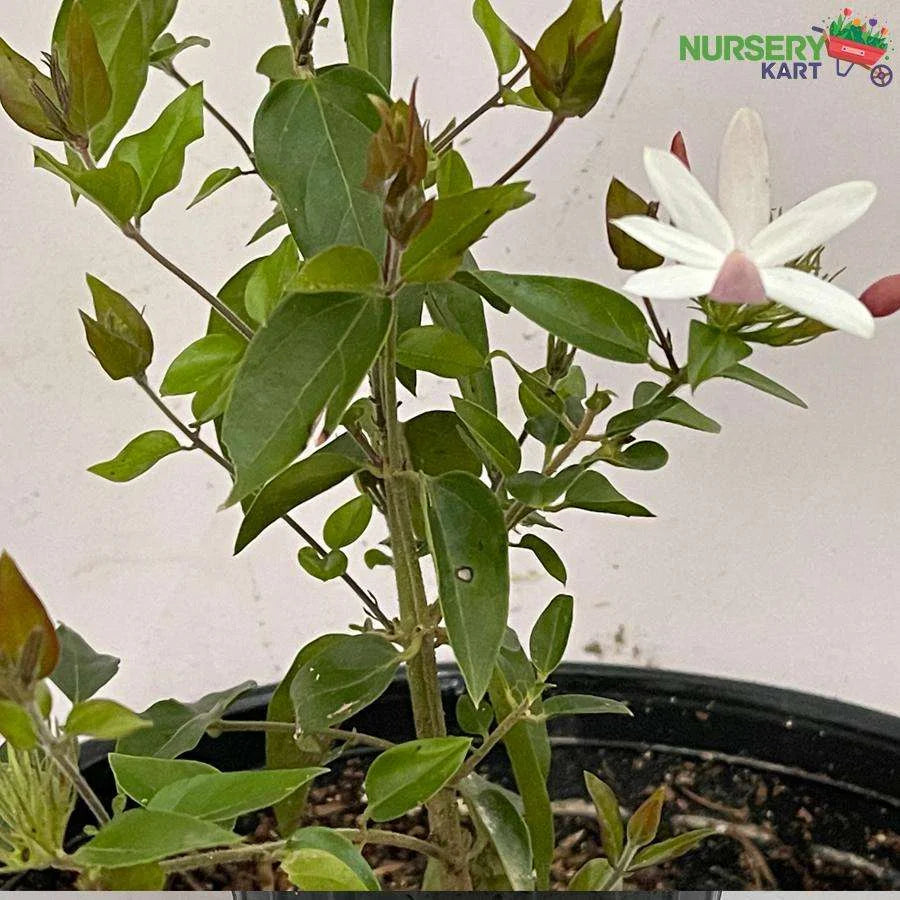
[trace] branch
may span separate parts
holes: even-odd
[[[413,851],[448,864],[454,865],[458,863],[445,849],[427,841],[399,833],[377,829],[334,829],[335,832],[360,845],[370,844],[397,847]]]
[[[649,298],[644,297],[643,300],[653,326],[660,347],[663,351],[672,373],[677,373],[680,369],[674,354],[674,350],[670,334],[664,331],[653,306]]]
[[[503,738],[508,734],[511,729],[521,721],[526,718],[534,701],[531,697],[526,697],[510,714],[506,716],[488,736],[482,744],[467,760],[450,783],[451,786],[457,784],[475,771],[477,767]]]
[[[218,720],[207,727],[207,731],[215,733],[230,732],[245,732],[286,733],[295,734],[297,729],[293,723],[272,721]],[[313,733],[338,740],[385,750],[395,746],[393,742],[353,730],[349,730],[334,728],[327,728]]]
[[[537,154],[553,137],[565,121],[566,119],[554,116],[551,120],[550,124],[544,133],[526,153],[493,184],[496,186],[502,185],[507,182],[515,175],[529,162],[534,158]]]

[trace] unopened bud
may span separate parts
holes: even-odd
[[[671,145],[670,152],[680,160],[689,171],[691,168],[689,158],[687,153],[686,146],[682,132],[678,131],[673,138]]]
[[[900,273],[880,279],[864,291],[860,298],[861,302],[865,305],[874,317],[879,318],[889,316],[900,310]]]

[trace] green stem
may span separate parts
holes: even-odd
[[[551,121],[547,129],[528,151],[494,183],[497,186],[505,184],[536,156],[541,149],[550,141],[565,121],[565,118],[561,118],[554,116]]]
[[[293,723],[274,721],[219,720],[208,726],[207,731],[212,733],[235,732],[294,733],[297,729]],[[386,750],[394,746],[393,742],[355,731],[335,728],[328,728],[315,733],[341,741],[346,741],[379,749]]]
[[[483,743],[466,761],[450,784],[457,784],[475,771],[477,767],[497,745],[504,739],[511,729],[528,715],[532,702],[531,697],[526,697],[513,712],[506,716],[488,736]]]
[[[611,868],[605,877],[594,890],[599,891],[604,891],[617,890],[620,883],[634,859],[638,849],[628,844],[624,849],[622,854],[615,866]]]

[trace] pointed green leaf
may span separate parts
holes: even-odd
[[[339,0],[350,65],[370,72],[386,90],[390,90],[392,70],[392,26],[393,0]]]
[[[252,319],[260,324],[264,324],[283,298],[298,272],[300,264],[297,245],[289,235],[279,245],[273,253],[261,260],[254,270],[247,283],[245,295],[245,306]]]
[[[563,508],[573,508],[628,517],[653,517],[652,513],[642,506],[629,500],[617,491],[605,476],[593,471],[587,471],[582,474],[566,492]]]
[[[280,862],[280,868],[285,872],[291,883],[302,891],[319,892],[362,892],[368,890],[366,885],[354,871],[343,861],[327,850],[311,847],[288,852]]]
[[[455,413],[442,410],[431,410],[402,424],[410,457],[410,462],[414,470],[427,475],[436,476],[453,471],[463,471],[478,475],[482,469],[481,461],[461,435],[461,422]]]
[[[397,348],[397,358],[399,363],[411,369],[430,372],[441,377],[456,378],[475,374],[485,366],[486,359],[480,350],[463,337],[438,325],[427,325],[408,329],[399,338]]]
[[[761,373],[742,365],[736,365],[721,372],[721,377],[736,380],[797,406],[806,409],[807,405],[802,399],[786,388]]]
[[[440,599],[450,642],[466,682],[467,689],[474,702],[479,703],[486,692],[506,628],[509,599],[509,560],[503,512],[494,493],[474,476],[468,473],[452,472],[426,481],[429,543],[437,572]]]
[[[40,148],[34,148],[35,167],[51,172],[66,181],[74,192],[93,203],[120,227],[126,224],[138,210],[141,193],[141,185],[137,174],[132,166],[119,160],[113,160],[105,167],[94,169],[77,168],[61,162]]]
[[[564,585],[567,580],[567,572],[564,563],[552,546],[534,534],[525,534],[517,546],[522,548],[529,549],[535,556],[548,574]]]
[[[287,225],[287,219],[279,206],[256,230],[248,242],[248,246],[256,242],[275,230]]]
[[[521,464],[521,449],[516,439],[496,416],[476,403],[462,398],[452,397],[452,401],[456,412],[474,439],[497,469],[507,477],[517,473]]]
[[[11,48],[5,41],[0,38],[0,104],[9,116],[18,126],[39,137],[54,140],[62,140],[60,130],[52,124],[32,91],[33,84],[55,103],[59,102],[50,78],[38,70],[36,66]]]
[[[299,666],[290,688],[297,724],[303,731],[316,731],[336,726],[370,704],[386,690],[400,664],[400,654],[389,642],[374,634],[333,635],[329,641],[321,643],[315,652]]]
[[[596,809],[601,832],[602,846],[609,861],[616,863],[620,858],[624,848],[624,828],[619,808],[619,802],[611,788],[604,782],[588,771],[584,775],[586,785],[592,801]]]
[[[627,363],[643,363],[647,361],[650,332],[642,313],[628,298],[606,287],[578,279],[538,275],[510,275],[498,272],[479,271],[461,273],[457,279],[478,291],[496,295],[536,324],[575,347],[604,358]]]
[[[176,438],[168,431],[154,430],[140,435],[131,441],[112,459],[90,466],[88,471],[110,481],[120,483],[131,481],[146,472],[162,459],[183,449]]]
[[[635,389],[633,400],[634,405],[633,409],[617,414],[608,421],[606,433],[610,438],[629,434],[646,423],[656,420],[710,433],[718,433],[722,430],[719,424],[703,414],[678,397],[670,396],[660,396],[662,388],[653,382],[642,382]]]
[[[189,209],[207,198],[224,186],[242,175],[242,170],[238,167],[226,167],[218,169],[213,172],[205,179],[196,195],[187,208]]]
[[[210,726],[224,715],[229,705],[256,684],[250,681],[224,691],[211,693],[192,704],[185,704],[173,699],[159,701],[141,713],[141,717],[153,723],[153,728],[145,729],[118,741],[116,749],[119,753],[135,756],[151,756],[170,759],[186,753],[195,748]]]
[[[617,227],[612,220],[629,215],[650,215],[650,205],[641,197],[616,178],[612,178],[606,200],[607,235],[611,250],[616,258],[619,268],[631,271],[640,271],[661,266],[665,258],[646,247]]]
[[[571,892],[589,892],[598,891],[611,871],[611,865],[606,859],[596,858],[587,861],[573,876],[567,888]]]
[[[643,868],[660,864],[677,858],[691,851],[708,837],[716,833],[716,828],[704,828],[690,831],[664,841],[652,845],[638,853],[629,868],[629,872]]]
[[[368,800],[367,817],[382,822],[398,818],[414,807],[429,800],[452,778],[462,764],[471,745],[471,738],[444,737],[418,740],[396,745],[378,756],[369,768],[364,785]]]
[[[371,138],[382,122],[369,97],[374,95],[387,99],[379,82],[368,73],[346,66],[337,66],[321,71],[316,78],[284,80],[274,85],[256,115],[254,142],[258,171],[277,196],[304,259],[337,244],[364,246],[378,259],[383,258],[386,237],[382,217],[382,200],[362,187],[366,173],[366,157]]]
[[[69,95],[68,124],[74,134],[87,137],[93,127],[101,121],[111,106],[112,92],[104,63],[100,56],[95,35],[85,8],[78,0],[74,0],[69,14],[66,33],[67,83]]]
[[[436,183],[438,194],[442,198],[465,193],[472,190],[474,186],[471,174],[461,154],[452,148],[442,154],[438,163],[436,175]]]
[[[543,714],[548,718],[563,716],[607,714],[633,715],[627,705],[619,701],[588,695],[574,695],[556,695],[545,700],[543,704]]]
[[[297,77],[293,48],[289,45],[283,44],[268,48],[261,56],[256,67],[256,72],[268,78],[270,82],[270,87],[282,80]]]
[[[412,240],[402,255],[400,272],[406,282],[442,281],[451,278],[461,265],[466,251],[483,236],[490,225],[505,214],[530,202],[534,196],[525,190],[525,183],[519,183],[481,188],[439,199],[435,202],[433,213],[428,223]]]
[[[497,66],[498,72],[501,76],[510,73],[518,64],[520,57],[520,51],[507,26],[494,10],[489,0],[474,0],[472,12],[475,21],[484,34],[489,44]]]
[[[323,530],[323,538],[327,546],[334,550],[354,543],[365,531],[371,520],[373,507],[372,502],[366,494],[350,500],[332,513],[326,521]]]
[[[137,172],[141,183],[141,194],[137,212],[141,217],[151,208],[157,199],[176,188],[182,177],[187,146],[203,136],[203,88],[201,83],[188,88],[163,110],[156,122],[145,131],[123,138],[114,149],[111,160],[127,163]]]
[[[655,839],[660,823],[662,810],[666,795],[666,787],[660,787],[638,807],[627,822],[626,833],[628,844],[633,846],[642,847],[650,843]]]
[[[154,796],[169,785],[199,775],[217,773],[217,768],[202,762],[185,759],[164,759],[153,757],[130,756],[118,753],[110,753],[108,759],[119,789],[142,806],[146,806]]]
[[[271,524],[303,503],[335,486],[362,469],[366,461],[362,451],[353,439],[346,435],[342,435],[306,458],[295,463],[267,484],[254,499],[246,513],[236,540],[235,553],[240,552]]]
[[[664,467],[668,461],[669,455],[664,447],[654,441],[639,441],[628,446],[612,455],[605,453],[596,457],[615,467],[646,471],[653,471]]]
[[[117,739],[126,737],[142,729],[150,728],[152,723],[115,701],[103,699],[89,699],[75,704],[70,712],[65,724],[65,732],[70,736],[83,735],[101,739]]]
[[[736,335],[723,332],[697,320],[692,320],[690,327],[688,362],[688,376],[691,386],[695,389],[703,382],[715,377],[732,368],[752,352],[749,346]]]
[[[377,289],[381,282],[381,270],[378,262],[368,249],[356,246],[334,246],[305,261],[301,269],[291,283],[291,289],[305,293],[336,292],[361,293]]]
[[[380,350],[390,325],[391,307],[383,298],[335,294],[297,295],[285,299],[250,343],[234,383],[231,400],[223,420],[222,438],[236,467],[236,482],[228,503],[243,499],[285,468],[306,445],[313,426],[322,412],[326,412],[324,426],[327,432],[335,427]],[[260,404],[259,397],[266,397],[266,404]]]
[[[178,813],[157,810],[133,809],[116,816],[110,823],[102,827],[95,837],[78,849],[73,855],[74,862],[80,867],[118,868],[139,865],[194,850],[234,845],[243,840],[240,836],[215,824]]]
[[[455,710],[457,722],[463,731],[472,734],[476,734],[486,737],[494,718],[494,713],[490,703],[484,700],[476,706],[467,693],[462,693],[457,699]]]
[[[381,888],[377,878],[356,846],[349,839],[329,828],[315,826],[298,829],[290,837],[286,848],[290,859],[296,851],[315,850],[326,854],[339,862],[353,874],[357,886],[341,889],[354,890],[380,891]],[[312,891],[325,889],[320,880],[322,876],[321,867],[304,865],[312,858],[304,857],[295,859],[296,864],[291,866],[287,871],[294,884],[302,890]]]
[[[572,624],[574,601],[571,595],[557,595],[540,615],[531,633],[529,646],[531,659],[540,677],[545,680],[558,666],[561,661],[567,645]],[[546,710],[547,701],[543,706]]]
[[[10,745],[18,750],[27,751],[35,748],[38,743],[38,737],[35,725],[26,710],[18,704],[6,699],[0,699],[0,734]]]
[[[178,355],[167,370],[160,388],[161,396],[185,395],[198,391],[238,362],[246,349],[246,342],[232,334],[210,334],[194,342]]]
[[[209,48],[211,41],[203,36],[191,35],[178,41],[172,34],[164,33],[154,43],[149,57],[150,65],[164,70],[166,63],[170,63],[174,58],[186,50],[193,47],[200,47]]]
[[[314,547],[304,546],[298,552],[298,561],[303,569],[311,576],[323,582],[333,580],[345,574],[348,564],[348,557],[341,550],[333,550],[323,556]]]
[[[71,702],[76,703],[90,698],[113,678],[118,671],[120,660],[116,657],[95,652],[81,636],[64,624],[60,624],[57,629],[60,651],[59,661],[51,676],[53,682]]]

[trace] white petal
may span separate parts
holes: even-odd
[[[769,224],[771,203],[769,150],[761,117],[755,110],[744,108],[735,113],[724,138],[719,163],[719,206],[732,228],[738,249],[746,250],[753,238]]]
[[[611,220],[611,223],[642,244],[661,255],[678,262],[705,268],[719,268],[725,260],[725,254],[710,243],[687,232],[647,216],[634,215]]]
[[[734,237],[730,226],[705,189],[691,172],[670,152],[647,147],[644,152],[644,165],[651,184],[662,203],[678,227],[706,241],[726,253],[734,249]]]
[[[875,327],[874,319],[866,307],[854,296],[833,284],[801,271],[787,268],[774,268],[762,270],[762,280],[768,297],[801,314],[836,329],[869,339],[874,335]]]
[[[866,181],[854,181],[832,187],[816,194],[776,219],[755,237],[749,247],[749,254],[761,268],[777,266],[796,258],[821,245],[863,216],[873,203],[877,190],[873,183]]]
[[[712,268],[702,268],[680,265],[674,265],[642,271],[632,275],[624,285],[624,289],[633,294],[654,299],[684,299],[708,294],[716,280],[717,270]]]

